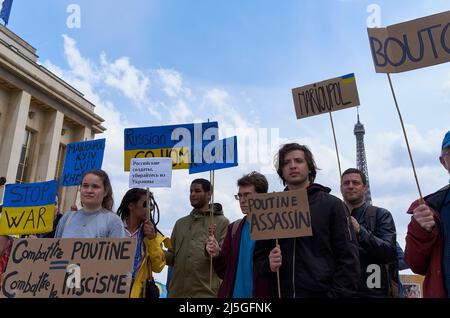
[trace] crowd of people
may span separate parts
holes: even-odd
[[[423,287],[423,297],[450,297],[450,185],[412,203],[407,213],[413,214],[407,230],[405,255],[399,246],[393,216],[386,208],[374,206],[365,199],[368,188],[366,177],[359,169],[351,168],[342,173],[340,188],[343,200],[330,194],[331,189],[315,182],[318,170],[312,153],[307,146],[294,143],[281,145],[276,158],[276,169],[286,191],[302,189],[307,193],[313,235],[275,240],[252,240],[248,217],[248,198],[255,194],[267,193],[269,186],[265,176],[254,171],[243,176],[237,181],[238,192],[235,196],[244,217],[229,224],[220,203],[210,204],[214,188],[207,179],[194,179],[190,186],[190,202],[193,210],[175,223],[170,240],[157,230],[155,221],[148,212],[155,209],[155,201],[150,199],[152,194],[143,189],[133,188],[125,194],[116,213],[112,212],[113,204],[112,187],[108,176],[103,170],[90,170],[83,175],[80,191],[81,208],[60,214],[55,201],[55,231],[37,237],[74,238],[135,238],[137,243],[132,272],[133,283],[130,294],[132,298],[159,297],[152,273],[160,273],[165,266],[169,266],[170,279],[167,284],[168,297],[270,298],[351,297],[372,297],[376,298],[403,297],[398,271],[409,267],[415,273],[425,276]],[[0,275],[5,270],[12,241],[9,236],[0,236]],[[444,136],[439,159],[446,171],[450,174],[450,131]],[[213,264],[213,272],[210,276],[211,259]]]

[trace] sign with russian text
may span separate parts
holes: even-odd
[[[35,234],[51,232],[53,228],[54,212],[54,207],[57,191],[57,180],[52,181],[27,184],[7,184],[5,188],[3,207],[0,222],[0,234],[7,235]]]
[[[93,169],[101,169],[105,147],[105,138],[96,140],[77,142],[71,143],[67,145],[65,162],[62,176],[60,181],[62,186],[76,186],[81,185],[83,174],[87,171]]]
[[[189,170],[189,174],[222,169],[238,166],[238,161],[237,138],[236,136],[207,143],[203,143],[202,147],[195,147],[195,151],[201,152],[200,154],[196,153],[197,157],[202,158],[201,162],[194,162],[190,164]]]
[[[132,275],[131,274],[134,259],[136,244],[135,239],[101,238],[95,239],[19,239],[15,240],[11,249],[7,270],[2,276],[0,297],[7,298],[29,298],[33,297],[50,298],[128,298],[130,289]]]
[[[141,188],[152,188],[171,187],[172,171],[172,158],[132,158],[131,162],[129,180],[129,187],[132,188],[136,187]]]
[[[369,41],[376,73],[397,73],[439,64],[450,61],[450,11],[441,13],[405,22],[382,28],[368,28]]]
[[[250,225],[251,237],[252,240],[260,240],[309,236],[313,235],[312,230],[308,199],[306,189],[298,190],[251,195],[248,199],[248,206],[249,214],[247,219]]]
[[[337,111],[343,109],[360,105],[356,82],[355,75],[352,73],[343,76],[292,89],[294,103],[297,119],[303,118],[330,112]]]
[[[202,159],[193,158],[191,149],[194,149],[194,145],[200,145],[206,140],[212,141],[218,139],[218,122],[203,123],[175,125],[135,128],[126,128],[124,131],[124,171],[130,171],[130,162],[132,158],[161,157],[167,157],[172,158],[172,165],[173,169],[188,169],[190,163],[197,159],[197,163]]]

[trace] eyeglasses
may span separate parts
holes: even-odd
[[[243,198],[247,199],[249,196],[253,194],[254,193],[239,193],[234,195],[235,199],[239,201],[242,197]]]

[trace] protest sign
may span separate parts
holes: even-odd
[[[402,284],[403,288],[404,298],[423,298],[423,286],[424,276],[418,275],[408,275],[402,274],[398,276],[400,276],[400,280]]]
[[[238,161],[237,138],[236,136],[207,143],[205,142],[200,146],[194,148],[198,158],[203,158],[198,162],[192,162],[189,167],[189,174],[222,169],[238,166]]]
[[[301,190],[287,191],[253,195],[248,197],[248,207],[249,211],[248,220],[250,224],[251,236],[251,240],[256,240],[311,236],[313,235],[312,230],[308,199],[306,190]]]
[[[129,180],[129,187],[131,188],[135,187],[144,188],[171,187],[172,171],[172,162],[171,158],[132,158],[131,162]]]
[[[353,73],[342,76],[292,89],[294,103],[297,119],[303,118],[329,112],[331,112],[359,105],[360,103],[356,83],[355,75]]]
[[[7,270],[2,276],[2,286],[0,297],[7,298],[29,298],[33,297],[48,298],[128,298],[131,284],[131,273],[134,259],[136,244],[135,239],[101,238],[95,239],[19,239],[14,241],[10,254]]]
[[[53,227],[54,213],[54,205],[57,192],[57,180],[52,181],[27,184],[7,184],[5,189],[3,206],[0,221],[0,234],[6,235],[19,234],[34,234],[51,232]]]
[[[93,169],[101,169],[105,147],[105,138],[96,140],[77,142],[68,144],[63,172],[60,182],[61,182],[61,186],[76,186],[81,185],[83,174],[87,171]]]
[[[367,28],[371,50],[376,73],[397,73],[430,66],[450,61],[450,11],[441,13],[397,24],[382,28]]]
[[[204,123],[175,125],[135,128],[127,128],[124,132],[124,171],[130,171],[130,160],[133,158],[158,157],[167,157],[172,158],[172,165],[173,169],[189,169],[189,163],[195,160],[191,154],[191,149],[194,149],[194,145],[201,145],[204,140],[218,140],[218,122],[209,122]],[[200,161],[200,158],[195,161]]]

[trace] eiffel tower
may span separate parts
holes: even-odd
[[[369,178],[365,151],[364,140],[364,136],[365,132],[364,125],[360,122],[359,117],[359,107],[357,107],[357,122],[354,128],[354,134],[356,137],[356,164],[358,169],[363,172],[367,180],[368,190],[366,194],[366,201],[370,204],[372,203],[371,196]]]

